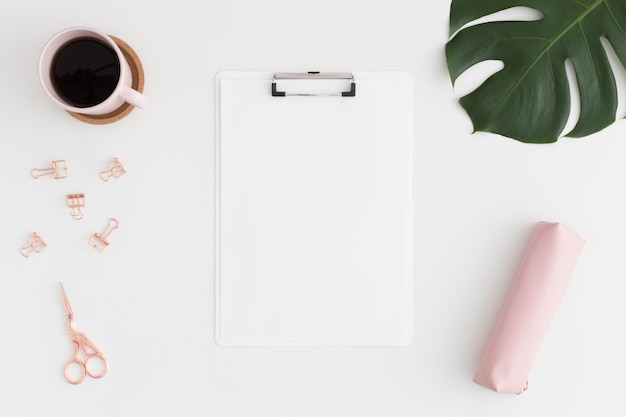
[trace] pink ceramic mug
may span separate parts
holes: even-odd
[[[72,27],[55,34],[45,45],[40,55],[39,62],[39,79],[47,95],[60,107],[68,111],[88,115],[105,115],[119,109],[125,102],[142,109],[148,101],[145,96],[131,87],[133,82],[132,75],[129,65],[121,50],[111,37],[106,34],[95,29],[84,27]],[[71,103],[58,92],[53,79],[52,70],[56,58],[60,51],[72,42],[84,38],[96,39],[109,47],[116,56],[119,63],[119,77],[111,92],[106,99],[94,105],[80,106]]]

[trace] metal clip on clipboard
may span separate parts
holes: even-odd
[[[353,74],[351,73],[330,73],[309,72],[305,73],[278,73],[274,75],[272,82],[272,96],[276,97],[295,96],[330,96],[355,97],[356,93],[356,86]],[[278,91],[276,84],[278,80],[351,80],[350,91],[334,93],[288,93],[284,91]]]

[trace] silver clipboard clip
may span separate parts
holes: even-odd
[[[356,93],[356,84],[352,73],[331,73],[309,72],[304,73],[278,73],[274,75],[272,82],[272,96],[276,97],[295,96],[330,96],[351,97],[355,97]],[[276,83],[279,80],[304,80],[351,80],[350,90],[336,93],[288,93],[284,91],[278,91]]]

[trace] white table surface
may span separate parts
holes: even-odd
[[[114,0],[99,4],[75,0],[25,0],[0,4],[0,122],[0,190],[3,196],[0,223],[0,416],[64,415],[119,416],[155,415],[212,416],[615,416],[625,414],[626,328],[626,192],[625,188],[626,122],[622,121],[591,137],[544,146],[529,145],[489,134],[471,134],[472,128],[448,79],[443,48],[447,39],[449,1],[275,1],[173,2]],[[214,341],[213,219],[214,139],[214,77],[220,70],[319,71],[389,70],[410,70],[414,80],[415,241],[414,342],[407,348],[221,348]],[[529,392],[519,397],[493,393],[472,383],[472,377],[536,221],[562,221],[588,241],[572,280],[533,369]],[[50,103],[37,81],[37,58],[43,44],[58,30],[76,25],[97,27],[128,42],[143,60],[150,106],[112,125],[94,126],[78,122]],[[110,367],[108,376],[73,387],[63,379],[63,366],[72,354],[57,282],[63,281],[76,316],[75,328],[86,333],[106,354]],[[31,179],[29,172],[56,159],[67,159],[71,172],[67,180]],[[102,230],[110,216],[121,222],[104,254],[97,253],[85,243],[91,234]],[[85,220],[74,221],[64,206],[65,193],[85,192],[88,203]],[[129,173],[116,181],[101,183],[96,174],[115,155],[125,163]],[[34,230],[48,241],[46,250],[25,260],[16,250]]]

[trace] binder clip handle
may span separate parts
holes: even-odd
[[[83,218],[83,213],[81,208],[85,207],[85,194],[68,194],[66,197],[66,205],[71,209],[70,214],[75,220],[79,220]]]
[[[91,246],[99,252],[103,252],[104,249],[109,245],[108,238],[112,231],[119,227],[119,222],[116,218],[111,218],[107,226],[102,233],[94,233],[91,237],[88,242]]]
[[[54,175],[55,180],[56,179],[68,178],[68,171],[67,164],[65,160],[57,160],[52,162],[52,167],[40,169],[36,168],[31,170],[31,175],[34,179],[38,179],[42,176],[50,175]]]
[[[109,161],[106,170],[99,172],[99,176],[102,181],[107,182],[111,178],[118,178],[125,174],[126,170],[118,158],[117,157]]]
[[[29,238],[24,246],[19,249],[19,252],[23,257],[28,258],[32,252],[38,253],[42,251],[47,245],[45,241],[40,237],[41,236],[34,231]]]

